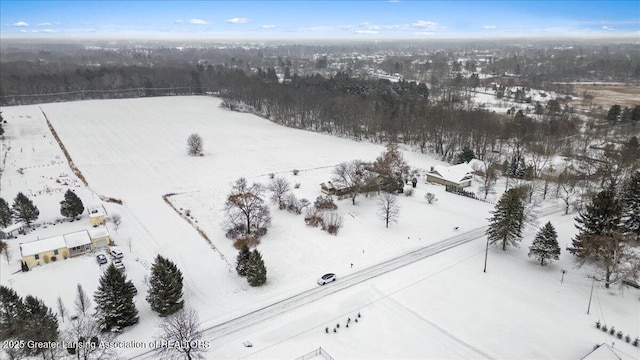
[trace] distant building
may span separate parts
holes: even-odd
[[[426,177],[427,181],[439,184],[453,186],[460,188],[469,187],[473,178],[473,168],[467,163],[461,163],[461,164],[450,166],[437,166],[431,167],[430,171],[427,172]]]
[[[25,234],[24,228],[24,224],[21,222],[17,222],[19,223],[13,224],[5,228],[0,230],[0,239],[9,239],[17,237],[20,234]]]
[[[89,230],[83,230],[76,232],[37,240],[20,244],[20,249],[22,260],[29,268],[62,258],[64,259],[81,255],[107,246],[111,242],[108,231],[105,227],[100,227]]]

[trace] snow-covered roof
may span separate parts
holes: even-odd
[[[56,236],[25,243],[20,244],[21,253],[23,257],[38,254],[44,252],[67,247],[64,236],[60,235],[61,236]]]
[[[89,231],[89,235],[91,239],[95,239],[109,236],[109,233],[106,227],[103,226],[87,230]]]
[[[456,165],[445,167],[447,166],[435,166],[433,170],[428,172],[428,175],[438,177],[451,182],[458,183],[462,182],[467,175],[474,171],[468,163],[462,163]]]
[[[90,212],[89,216],[90,218],[95,217],[101,217],[105,216],[104,212],[102,210],[98,209],[92,209]]]
[[[73,233],[63,235],[65,240],[67,248],[72,248],[80,246],[89,244],[91,243],[91,239],[88,234],[87,230],[84,230]]]
[[[17,222],[19,223],[13,224],[3,229],[2,228],[2,232],[7,233],[9,233],[19,229],[23,227],[25,225],[21,222]]]

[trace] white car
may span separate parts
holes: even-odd
[[[332,282],[336,280],[336,275],[332,273],[328,273],[319,278],[318,281],[317,281],[319,285],[323,285],[327,283]]]
[[[122,259],[123,257],[123,253],[118,249],[111,249],[110,254],[113,259]]]
[[[121,260],[119,259],[114,259],[112,262],[112,263],[117,270],[123,272],[121,271],[125,271],[125,267]]]

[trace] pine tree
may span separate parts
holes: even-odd
[[[0,339],[7,339],[16,336],[21,330],[21,325],[20,321],[24,316],[24,306],[21,297],[12,289],[5,286],[0,286]]]
[[[502,242],[502,249],[505,251],[508,245],[517,246],[522,236],[522,230],[524,219],[524,206],[519,193],[516,189],[509,189],[500,199],[496,206],[495,210],[492,212],[493,216],[489,219],[490,223],[486,233],[488,236],[488,241],[492,244]]]
[[[42,300],[27,294],[24,300],[24,314],[20,321],[22,325],[22,329],[18,336],[19,339],[26,341],[33,341],[37,343],[55,342],[58,338],[59,333],[58,328],[58,321],[56,316],[51,309],[46,306]],[[25,346],[24,349],[26,355],[33,356],[49,352],[49,349]]]
[[[550,221],[539,230],[529,250],[528,257],[534,257],[539,261],[543,267],[545,260],[559,260],[560,250],[557,239],[557,233]]]
[[[33,204],[32,200],[28,199],[24,194],[20,192],[17,195],[12,206],[13,214],[15,220],[24,222],[28,227],[37,219],[39,215],[39,211],[35,205]]]
[[[13,213],[8,204],[3,198],[0,198],[0,227],[5,228],[12,224]]]
[[[247,268],[251,253],[248,246],[245,244],[243,244],[239,253],[237,257],[237,261],[236,270],[239,275],[243,276],[247,276]]]
[[[473,150],[467,147],[464,147],[461,152],[457,154],[454,163],[456,164],[467,163],[476,157]]]
[[[64,196],[64,200],[60,202],[61,206],[60,211],[61,215],[70,218],[74,218],[84,212],[84,208],[83,204],[81,200],[74,192],[68,189]]]
[[[152,273],[149,282],[150,285],[148,295],[145,299],[151,304],[151,309],[159,313],[162,317],[170,315],[183,308],[185,302],[182,298],[183,278],[181,272],[173,262],[159,255],[158,254],[152,267]]]
[[[259,286],[265,283],[267,278],[267,271],[260,253],[255,249],[251,253],[249,259],[247,269],[247,280],[250,285],[254,287]]]
[[[636,240],[640,240],[640,171],[635,171],[623,186],[621,194],[621,201],[623,206],[621,220],[625,232],[629,232],[634,234]]]
[[[600,241],[596,241],[596,237],[612,235],[619,226],[622,212],[622,206],[619,200],[615,196],[615,192],[611,190],[603,190],[594,197],[591,204],[587,205],[584,211],[581,211],[575,219],[577,223],[575,226],[580,231],[572,243],[572,247],[567,250],[581,260],[599,256],[599,245]]]
[[[97,313],[103,330],[120,329],[124,327],[136,324],[139,320],[138,316],[138,312],[133,301],[133,285],[130,280],[127,280],[125,275],[117,270],[112,263],[100,279],[98,288],[94,295],[94,299],[97,305]]]

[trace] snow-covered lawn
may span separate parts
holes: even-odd
[[[444,187],[419,182],[413,197],[398,196],[400,219],[387,230],[377,215],[376,198],[359,197],[354,207],[349,199],[338,201],[338,211],[344,216],[344,226],[336,237],[305,225],[303,217],[272,208],[273,224],[259,246],[268,270],[268,281],[264,287],[253,288],[234,272],[236,251],[222,229],[224,200],[236,178],[267,184],[271,172],[301,186],[293,194],[313,202],[320,193],[320,183],[331,179],[333,165],[354,159],[373,160],[384,150],[381,146],[282,127],[252,115],[230,112],[219,108],[220,99],[205,97],[169,97],[137,99],[90,101],[1,108],[7,122],[2,157],[9,147],[1,181],[2,197],[11,202],[19,190],[33,198],[41,213],[39,224],[59,219],[59,203],[67,187],[72,187],[88,207],[104,206],[108,214],[120,213],[123,224],[117,229],[108,223],[112,236],[123,253],[127,273],[139,289],[136,299],[141,321],[119,336],[124,340],[151,341],[158,318],[147,305],[145,278],[157,253],[174,260],[184,274],[186,303],[197,310],[205,328],[316,286],[315,280],[325,272],[336,272],[339,277],[450,236],[486,225],[492,205],[444,192]],[[582,270],[572,268],[572,256],[562,253],[560,261],[543,268],[525,256],[536,228],[524,239],[522,249],[490,250],[488,274],[482,273],[484,238],[385,275],[230,336],[228,341],[215,339],[210,358],[237,358],[251,354],[257,358],[294,358],[321,346],[336,358],[540,358],[580,358],[596,343],[607,340],[592,324],[599,319],[634,337],[640,334],[640,303],[635,289],[623,293],[596,288],[590,316],[585,314],[591,283]],[[92,255],[46,264],[26,273],[20,273],[18,243],[44,237],[52,231],[89,227],[86,213],[80,221],[42,227],[9,242],[14,257],[9,264],[0,259],[0,283],[13,286],[20,295],[35,294],[54,309],[58,295],[72,309],[75,285],[80,282],[90,294],[96,289],[101,270]],[[41,110],[46,114],[89,185],[87,189],[76,179],[46,125]],[[364,316],[362,323],[337,334],[324,334],[324,328],[360,309]],[[575,231],[572,216],[555,215],[549,219],[557,226],[563,250]],[[187,157],[186,138],[196,132],[204,139],[204,157]],[[441,163],[426,155],[405,151],[409,165],[425,169]],[[195,228],[161,199],[166,193],[175,208],[190,210],[193,222],[206,233],[213,244],[206,243]],[[429,206],[423,197],[426,192],[433,192],[440,201]],[[124,205],[100,202],[99,195],[121,199]],[[253,341],[254,348],[242,347],[243,340]],[[560,269],[569,270],[560,286]],[[130,349],[123,352],[127,357],[137,352]]]

